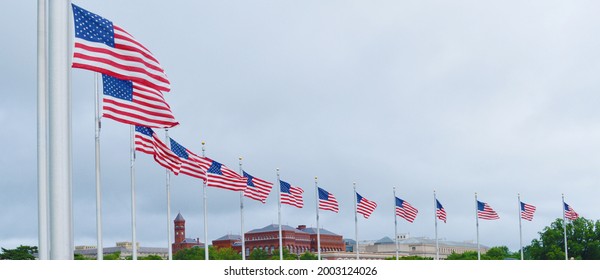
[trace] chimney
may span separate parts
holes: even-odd
[[[302,230],[306,229],[306,225],[299,225],[297,228],[297,229],[302,231]]]

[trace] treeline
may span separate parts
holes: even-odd
[[[568,258],[578,260],[600,260],[600,220],[596,221],[580,218],[566,224],[566,230],[563,219],[558,218],[539,233],[539,238],[533,239],[530,244],[524,247],[524,260],[565,260],[564,241],[564,230],[567,234]],[[35,246],[26,246],[22,245],[14,249],[1,248],[0,260],[34,260],[39,248]],[[520,259],[520,251],[512,252],[505,246],[491,247],[485,254],[481,254],[481,260],[493,260]],[[209,260],[241,260],[241,255],[231,248],[217,248],[209,247]],[[173,255],[174,260],[205,260],[204,248],[195,247],[181,250]],[[258,249],[252,251],[247,260],[279,260],[279,251],[275,250],[271,255],[264,250]],[[299,255],[291,254],[285,248],[283,254],[285,260],[317,260],[316,254],[309,252]],[[448,256],[447,260],[477,260],[477,252],[472,251],[459,254],[453,253]],[[104,260],[121,260],[120,253],[104,254]],[[161,256],[152,255],[138,258],[140,260],[161,260]],[[432,259],[413,256],[401,258],[407,260]],[[91,259],[80,255],[74,255],[75,260],[87,260]]]

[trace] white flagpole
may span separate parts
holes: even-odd
[[[565,256],[565,260],[568,260],[568,249],[567,240],[566,223],[565,209],[564,194],[562,194],[562,204],[561,206],[563,210],[563,227],[564,233],[563,231],[564,237],[564,244]]]
[[[318,188],[317,176],[315,176],[315,199],[316,215],[317,235],[317,244],[318,260],[321,260],[321,251],[320,238],[319,219],[319,209],[318,205],[319,201]]]
[[[356,252],[356,259],[359,260],[359,248],[358,231],[357,207],[357,201],[356,184],[357,183],[353,182],[354,196],[354,202],[355,226],[355,234],[356,242],[355,246]]]
[[[396,189],[397,188],[393,187],[393,198],[394,196],[393,206],[394,226],[394,233],[395,239],[394,237],[395,246],[396,260],[399,260],[399,248],[398,239],[397,224],[396,205]]]
[[[203,196],[204,218],[204,234],[205,242],[204,246],[205,250],[205,260],[209,260],[208,236],[208,231],[207,226],[208,228],[207,213],[207,187],[208,174],[206,174],[206,178],[207,180],[203,181]],[[205,143],[203,140],[202,145],[202,157],[205,157]]]
[[[71,158],[72,154],[71,123],[70,60],[69,56],[70,34],[69,30],[71,17],[70,12],[71,5],[69,0],[49,1],[48,42],[48,150],[49,199],[50,258],[54,260],[73,260],[73,246],[72,199],[72,165]]]
[[[243,201],[244,191],[240,192],[240,206],[241,226],[241,238],[242,252],[241,250],[242,256],[242,260],[246,260],[245,251],[245,243],[244,222],[244,206]],[[240,176],[244,177],[243,176],[242,159],[242,158],[243,157],[239,157],[239,168]]]
[[[47,146],[48,142],[47,127],[47,105],[48,107],[47,96],[47,59],[46,55],[47,45],[46,7],[47,5],[46,0],[38,0],[37,43],[37,141],[37,152],[38,160],[37,164],[38,188],[38,258],[41,260],[49,260],[49,246],[48,207],[48,153]]]
[[[439,260],[439,242],[438,235],[437,208],[437,202],[436,193],[434,189],[433,193],[434,197],[434,219],[435,231],[436,249],[436,260]]]
[[[131,193],[131,210],[132,232],[132,260],[137,260],[137,250],[136,245],[137,241],[136,236],[136,207],[135,184],[135,155],[136,157],[135,150],[135,126],[131,124],[130,129],[130,161]]]
[[[524,256],[522,238],[522,220],[521,211],[522,213],[521,204],[520,195],[518,192],[518,204],[519,224],[520,250],[521,260],[524,260]]]
[[[477,237],[477,253],[478,259],[479,261],[481,257],[480,252],[479,232],[479,228],[478,207],[477,193],[475,193],[475,207],[476,219]]]
[[[168,260],[172,260],[173,256],[172,252],[171,223],[171,214],[170,181],[170,176],[171,172],[167,168],[166,171],[166,185],[167,207],[167,217],[166,221],[167,221],[168,252]],[[168,148],[170,149],[170,139],[168,135],[168,128],[165,128],[165,141]]]
[[[279,233],[279,246],[280,260],[283,260],[283,248],[282,235],[281,216],[281,185],[279,172],[279,168],[276,169],[277,173],[277,183],[279,184],[278,191],[278,217],[279,229],[278,227]]]
[[[100,136],[101,124],[99,92],[98,83],[99,73],[94,73],[95,105],[94,104],[95,114],[95,163],[96,171],[95,169],[96,189],[96,215],[97,237],[97,260],[103,260],[103,253],[102,230],[102,214],[101,193],[100,150]]]

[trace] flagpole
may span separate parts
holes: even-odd
[[[240,192],[240,206],[241,226],[241,238],[242,252],[241,250],[242,256],[242,260],[246,260],[245,251],[245,243],[244,224],[244,220],[243,209],[244,211],[243,198],[244,192]],[[243,157],[239,157],[239,171],[241,176],[243,177],[242,158]]]
[[[520,243],[520,250],[521,260],[524,260],[524,256],[522,238],[522,219],[521,210],[522,212],[521,205],[520,195],[518,192],[518,201],[519,225]]]
[[[136,207],[135,184],[135,138],[134,134],[135,129],[133,124],[130,127],[130,172],[131,182],[130,180],[131,188],[131,204],[132,238],[132,259],[137,261],[137,254],[136,241],[137,243],[136,234]]]
[[[357,215],[357,201],[356,184],[357,183],[353,182],[354,196],[354,206],[355,224],[355,228],[356,248],[356,259],[359,260],[359,248],[358,233],[358,229],[357,220],[358,222]]]
[[[475,192],[475,206],[476,212],[475,210],[476,216],[476,220],[477,238],[477,252],[478,260],[482,259],[481,258],[480,251],[479,232],[479,228],[478,207],[477,193]]]
[[[321,260],[321,251],[320,238],[319,219],[319,211],[318,202],[319,198],[318,191],[318,187],[317,176],[315,176],[315,201],[316,215],[317,235],[317,244],[318,260]]]
[[[103,260],[103,253],[102,230],[102,216],[101,193],[100,150],[100,137],[101,123],[99,93],[98,83],[99,73],[94,73],[94,87],[95,97],[94,99],[95,103],[94,107],[95,111],[95,162],[96,196],[96,215],[97,237],[97,260]]]
[[[395,239],[394,238],[395,245],[396,260],[399,260],[399,250],[398,239],[397,224],[396,205],[396,189],[397,188],[393,187],[393,192],[394,200],[393,205],[394,205],[393,209],[394,219],[394,229],[395,235],[394,233]]]
[[[72,185],[72,167],[71,106],[69,48],[70,40],[69,23],[71,19],[70,12],[71,5],[69,0],[55,1],[49,1],[48,10],[48,113],[48,150],[49,202],[50,258],[54,260],[73,260],[73,254]]]
[[[169,169],[165,169],[166,171],[166,186],[167,208],[167,220],[166,218],[167,223],[168,251],[168,260],[172,260],[173,254],[172,255],[171,228],[171,205],[170,182],[170,173],[171,173]],[[170,139],[168,135],[168,128],[165,128],[165,141],[168,148],[170,149]]]
[[[47,74],[47,59],[46,55],[47,45],[47,32],[46,15],[47,5],[46,0],[38,0],[37,41],[37,139],[37,152],[38,160],[37,164],[38,188],[38,258],[41,260],[49,260],[49,238],[48,215],[48,152],[47,148],[48,140],[47,129],[48,115],[47,108],[48,104],[47,89],[48,85]]]
[[[204,218],[204,224],[205,252],[205,260],[209,260],[208,236],[208,231],[207,226],[208,228],[207,215],[207,186],[208,174],[206,174],[206,180],[203,181],[203,196]],[[202,157],[205,157],[205,143],[203,140],[202,145]]]
[[[437,208],[437,202],[436,193],[434,189],[433,193],[434,199],[434,219],[435,231],[436,249],[436,260],[439,260],[439,242],[438,235]]]
[[[278,229],[279,231],[279,246],[280,260],[283,260],[283,248],[282,235],[281,216],[281,184],[280,179],[279,168],[276,169],[277,175],[277,181],[280,186],[278,188],[278,221],[279,225]]]
[[[567,239],[566,224],[565,209],[564,194],[562,194],[562,201],[563,217],[564,243],[565,256],[565,260],[568,260],[568,250]]]

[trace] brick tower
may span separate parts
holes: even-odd
[[[173,254],[182,249],[190,248],[195,247],[201,247],[205,244],[199,242],[199,238],[194,239],[190,238],[186,238],[185,224],[185,220],[179,212],[174,221],[174,231],[175,235],[174,242],[172,245],[172,252]]]
[[[185,232],[185,220],[181,214],[179,212],[174,221],[175,244],[178,244],[183,243],[186,237]]]

